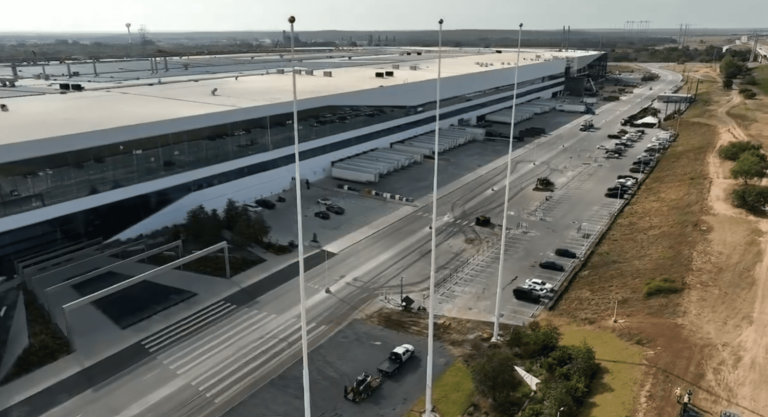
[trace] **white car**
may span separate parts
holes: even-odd
[[[615,184],[618,185],[622,185],[632,188],[630,187],[634,187],[636,184],[636,183],[633,179],[629,178],[627,178],[623,179],[617,180]]]
[[[244,204],[244,206],[249,212],[254,213],[260,213],[264,210],[262,208],[256,205],[250,204]]]
[[[551,292],[553,289],[553,285],[545,282],[540,279],[526,279],[524,287],[533,289],[539,292],[544,293]]]
[[[317,203],[324,205],[329,205],[333,204],[332,200],[331,199],[326,197],[327,198],[321,198],[317,200]]]
[[[608,150],[609,148],[607,146],[603,145],[598,145],[596,148],[599,150]]]
[[[606,159],[618,159],[620,155],[618,153],[612,152],[607,152],[605,156]]]

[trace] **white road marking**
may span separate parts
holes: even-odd
[[[143,378],[142,379],[142,380],[146,380],[147,379],[158,372],[159,372],[159,369],[147,375]]]
[[[7,308],[7,306],[3,306],[2,310],[0,310],[0,317],[3,317],[5,312]]]

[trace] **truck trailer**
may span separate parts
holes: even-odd
[[[587,111],[587,107],[585,105],[567,104],[559,104],[556,106],[556,110],[563,112],[585,113]]]

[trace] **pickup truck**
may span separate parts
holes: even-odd
[[[401,365],[409,359],[415,354],[415,350],[412,345],[404,344],[397,347],[391,351],[387,359],[380,364],[377,369],[381,375],[388,376],[392,376],[397,374]]]

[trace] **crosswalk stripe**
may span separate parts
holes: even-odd
[[[175,332],[153,342],[145,345],[149,350],[150,352],[154,352],[176,341],[206,324],[214,320],[235,309],[237,306],[229,304],[225,309],[220,310],[215,314],[211,315],[204,319],[196,323],[190,323],[180,328]]]
[[[234,319],[230,323],[199,341],[185,348],[189,343],[183,344],[177,348],[168,351],[158,357],[161,360],[165,363],[168,363],[173,361],[180,356],[187,353],[193,349],[198,350],[199,346],[231,328],[235,326],[240,326],[239,323],[247,319],[249,323],[252,319],[254,314],[258,313],[258,311],[245,309],[244,314]],[[267,313],[262,313],[257,317],[261,317]]]
[[[249,359],[280,340],[281,339],[275,339],[264,347],[242,360],[237,361],[242,355],[248,353],[248,350],[244,351],[237,355],[231,357],[227,360],[215,367],[210,369],[202,375],[191,383],[196,386],[202,382],[203,380],[232,362],[239,361],[228,369],[212,379],[200,385],[198,389],[203,390],[210,386]],[[283,329],[281,327],[277,327],[265,336],[261,337],[261,341],[270,339],[275,333]],[[300,326],[300,322],[294,325],[287,333],[290,333]],[[288,323],[289,324],[296,321],[295,319],[291,319]],[[259,346],[257,344],[253,346]]]
[[[214,310],[222,308],[226,304],[223,300],[202,309],[186,318],[163,330],[143,340],[142,339],[142,343],[146,343],[150,342],[159,337],[175,329],[179,325],[186,323],[196,318],[201,315],[207,314],[210,310]]]
[[[264,371],[256,373],[249,378],[245,379],[223,394],[214,401],[219,403],[241,388],[251,380],[261,375]],[[237,378],[245,374],[268,358],[265,357],[250,365],[228,380],[222,387],[227,385]],[[288,349],[279,356],[271,361],[273,362],[278,362],[298,349],[299,344]],[[325,330],[326,326],[321,326],[306,337],[309,341],[314,338]],[[289,342],[296,338],[300,333],[288,340]],[[217,391],[211,391],[210,395],[213,394]],[[310,329],[314,323],[307,328]]]
[[[203,355],[193,362],[178,370],[179,373],[184,373],[193,367],[204,361],[208,358],[233,344],[242,338],[254,333],[260,326],[258,327],[239,334],[237,336],[231,337],[225,342],[220,344],[215,348],[206,354]],[[260,316],[259,316],[231,331],[227,335],[223,336],[216,341],[208,344],[206,347],[195,352],[195,354],[183,359],[170,367],[173,369],[183,364],[189,360],[194,358],[197,354],[204,351],[218,342],[230,336],[250,323],[256,321]]]

